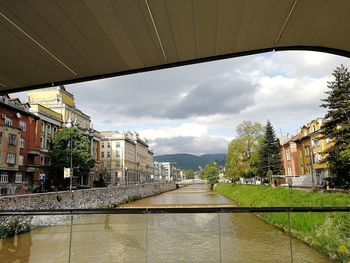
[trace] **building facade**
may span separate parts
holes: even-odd
[[[297,139],[295,135],[294,137],[290,138],[285,141],[282,141],[281,146],[281,153],[284,171],[284,175],[290,176],[294,176],[299,175],[298,155],[297,144],[293,141]]]
[[[329,139],[323,137],[321,133],[322,129],[322,124],[327,120],[319,118],[311,121],[311,122],[303,126],[299,131],[297,136],[292,140],[297,144],[298,167],[299,175],[307,175],[312,177],[313,183],[317,185],[321,184],[323,179],[327,177],[331,176],[328,163],[324,161],[325,157],[324,151],[330,147],[331,143]]]
[[[181,170],[176,167],[176,163],[172,162],[160,162],[157,164],[161,164],[164,167],[165,173],[166,174],[165,179],[167,182],[172,181],[179,181],[182,179],[182,175]]]
[[[110,182],[112,185],[117,184],[128,184],[143,183],[152,181],[154,172],[153,159],[153,153],[146,141],[141,139],[138,133],[128,132],[124,133],[115,131],[106,131],[101,133],[101,146],[100,148],[101,168],[104,174],[108,174],[110,178]]]
[[[91,150],[91,154],[95,160],[95,165],[91,170],[89,175],[86,181],[79,182],[79,184],[88,185],[92,185],[93,181],[98,180],[101,171],[99,158],[100,142],[101,139],[98,132],[92,128],[91,118],[76,107],[73,94],[69,93],[62,85],[57,87],[54,87],[36,90],[28,92],[28,101],[30,105],[34,105],[33,110],[38,111],[43,110],[43,108],[49,109],[51,116],[55,117],[55,125],[57,122],[56,117],[60,117],[61,128],[68,128],[72,127],[76,128],[90,140]],[[48,123],[48,118],[44,119],[47,129],[51,128],[52,123]],[[48,143],[44,140],[44,144]]]
[[[5,195],[22,194],[30,192],[36,187],[40,186],[39,178],[40,170],[40,126],[39,117],[29,112],[30,104],[21,103],[19,99],[10,99],[9,95],[0,96],[0,191],[1,195]]]

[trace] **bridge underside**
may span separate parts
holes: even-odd
[[[62,84],[66,84],[145,71],[276,50],[309,50],[322,51],[350,57],[350,34],[348,34],[350,1],[344,0],[307,0],[303,1],[293,0],[179,0],[175,1],[151,0],[114,1],[106,0],[96,1],[74,0],[53,1],[1,0],[0,5],[0,93],[13,92]]]

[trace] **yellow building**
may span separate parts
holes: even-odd
[[[95,160],[95,165],[91,170],[87,180],[84,182],[82,177],[80,181],[76,182],[81,185],[92,185],[93,180],[98,180],[100,172],[99,159],[100,137],[98,132],[92,128],[91,118],[76,107],[73,94],[69,93],[63,86],[54,87],[34,90],[28,92],[28,103],[34,106],[33,110],[41,113],[41,115],[49,114],[56,119],[56,118],[60,118],[60,128],[73,127],[78,129],[83,134],[88,137],[91,143],[91,154]],[[50,130],[53,126],[49,123],[46,123],[46,129]],[[43,138],[44,145],[46,144],[48,139]],[[46,130],[43,135],[45,136]]]
[[[80,130],[85,131],[90,129],[91,125],[91,120],[90,116],[86,115],[75,106],[74,95],[65,90],[64,86],[54,87],[35,90],[28,92],[28,104],[40,104],[56,112],[62,116],[62,123],[63,127],[67,127],[68,125],[72,125]]]
[[[313,177],[315,184],[321,184],[323,179],[330,176],[329,167],[328,163],[324,162],[325,156],[323,152],[330,147],[331,143],[330,143],[329,139],[322,138],[321,129],[325,119],[318,118],[303,126],[298,133],[295,142],[297,143],[298,159],[299,169],[300,175],[309,175]]]

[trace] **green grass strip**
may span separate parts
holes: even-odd
[[[347,193],[327,193],[299,190],[279,187],[274,189],[269,186],[244,185],[236,184],[219,184],[214,187],[216,191],[231,200],[236,204],[240,206],[255,207],[260,207],[269,206],[273,207],[284,206],[314,206],[318,207],[335,206],[350,206],[350,195]],[[329,213],[314,213],[309,212],[305,213],[291,213],[291,227],[293,235],[319,250],[327,254],[332,258],[340,262],[350,262],[350,214],[345,212]],[[267,222],[288,231],[288,216],[284,213],[262,213],[258,216]]]

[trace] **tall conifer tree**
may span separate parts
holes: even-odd
[[[272,171],[274,175],[278,174],[282,174],[281,167],[281,160],[280,145],[278,140],[275,134],[272,124],[268,120],[266,125],[264,137],[261,149],[261,160],[259,172],[262,176],[266,176],[269,169],[270,170]]]
[[[350,181],[350,74],[347,68],[342,65],[336,68],[333,73],[334,79],[333,81],[328,82],[328,91],[326,91],[328,97],[321,101],[325,102],[320,106],[329,110],[325,116],[326,121],[322,127],[322,132],[325,138],[329,138],[333,145],[327,150],[325,151],[326,159],[329,163],[332,174],[342,180]]]

